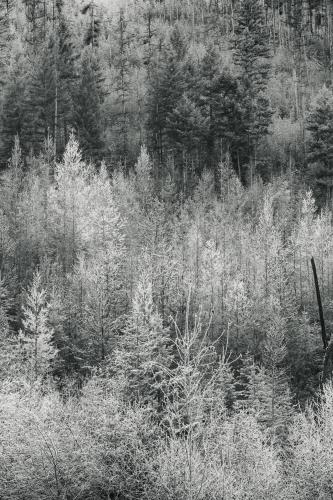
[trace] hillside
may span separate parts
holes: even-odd
[[[0,498],[6,500],[66,499],[71,500],[277,500],[332,499],[333,392],[332,388],[333,266],[332,195],[333,177],[332,4],[328,1],[190,0],[90,2],[75,0],[8,0],[0,5],[0,393]],[[325,325],[320,320],[311,259],[315,262]]]

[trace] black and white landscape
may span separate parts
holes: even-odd
[[[333,327],[333,3],[326,0],[0,0],[0,500],[333,500],[333,342],[329,342]]]

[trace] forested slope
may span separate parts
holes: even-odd
[[[333,327],[333,266],[332,193],[333,97],[331,85],[332,6],[330,2],[190,1],[94,2],[35,0],[1,2],[0,21],[1,68],[0,291],[0,499],[144,499],[149,500],[332,499],[333,393],[330,382],[321,386],[324,355],[311,262],[315,259],[328,339]]]

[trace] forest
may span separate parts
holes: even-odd
[[[333,499],[333,339],[333,135],[333,3],[329,0],[0,0],[0,499],[7,500],[327,500]],[[318,290],[323,304],[318,310]]]

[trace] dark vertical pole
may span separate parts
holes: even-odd
[[[311,262],[314,278],[316,293],[318,305],[319,315],[321,326],[322,337],[324,349],[326,349],[328,344],[327,341],[325,325],[323,311],[320,292],[317,274],[315,262],[313,257],[312,256],[311,261]]]

